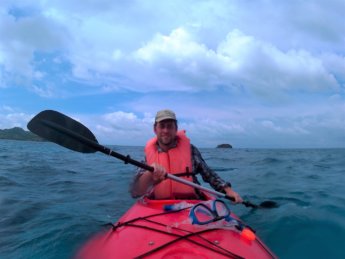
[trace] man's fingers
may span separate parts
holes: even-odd
[[[151,165],[154,169],[154,170],[152,174],[152,175],[154,182],[158,183],[166,179],[166,171],[164,167],[158,164],[154,163]]]

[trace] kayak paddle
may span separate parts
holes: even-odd
[[[51,110],[45,110],[36,115],[28,124],[27,126],[30,131],[43,138],[66,148],[83,153],[94,153],[98,151],[119,159],[125,162],[136,166],[148,171],[153,172],[154,168],[148,165],[132,159],[129,155],[125,156],[99,144],[95,136],[89,129],[79,122],[59,112]],[[170,179],[190,186],[229,200],[234,201],[234,198],[227,195],[183,179],[168,173],[167,173],[166,177]],[[272,208],[277,207],[276,203],[272,201],[265,201],[258,205],[254,204],[249,201],[244,201],[241,203],[247,207],[258,208]]]

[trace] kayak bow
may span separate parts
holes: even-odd
[[[101,258],[105,259],[116,258],[202,258],[206,259],[223,258],[276,258],[272,251],[254,234],[253,230],[244,224],[231,212],[231,216],[234,220],[229,223],[223,219],[204,225],[193,225],[189,218],[189,214],[192,207],[199,203],[207,203],[207,201],[193,200],[150,200],[146,198],[137,201],[106,233],[99,234],[87,242],[80,250],[77,255],[78,259]],[[163,206],[175,204],[178,209],[174,210],[165,211]],[[177,206],[183,204],[182,208]]]

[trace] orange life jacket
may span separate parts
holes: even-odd
[[[146,161],[150,165],[155,162],[161,165],[165,168],[168,173],[175,174],[183,173],[188,172],[192,172],[191,146],[190,141],[185,134],[185,131],[177,131],[177,146],[171,149],[166,152],[159,152],[157,145],[157,136],[148,141],[145,148]],[[194,188],[177,182],[169,179],[166,179],[155,186],[153,192],[154,199],[180,199],[197,198]],[[193,181],[192,176],[180,176],[186,180]]]

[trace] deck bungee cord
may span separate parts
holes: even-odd
[[[111,223],[108,224],[112,226],[112,231],[115,232],[118,228],[125,227],[129,227],[140,228],[171,236],[176,237],[176,238],[144,253],[135,257],[136,258],[144,258],[153,254],[166,247],[182,240],[185,240],[194,244],[210,250],[214,252],[230,258],[240,259],[244,258],[227,249],[224,248],[218,244],[209,240],[201,235],[202,234],[214,231],[224,230],[224,227],[205,226],[207,224],[201,224],[203,229],[196,232],[189,231],[189,230],[155,221],[150,218],[161,216],[166,214],[177,213],[186,210],[190,210],[200,205],[204,205],[202,201],[201,203],[197,203],[193,206],[185,207],[181,209],[176,210],[172,210],[154,214],[142,217],[137,217],[132,219],[125,222],[119,222],[115,225]],[[250,229],[250,231],[255,232],[251,227],[245,224],[241,221],[236,219],[239,225],[234,225],[235,229],[231,229],[227,227],[225,227],[228,230],[236,231],[240,233],[244,228]],[[166,230],[156,228],[152,226],[140,225],[140,221],[150,222],[153,225],[157,225],[162,227]],[[186,233],[185,235],[173,233],[167,229],[173,229],[182,232]],[[259,240],[259,244],[269,253],[270,253],[269,249]],[[193,237],[196,237],[200,239],[205,243],[202,244],[193,239],[189,239]],[[223,218],[213,221],[213,223],[217,221],[224,220]],[[209,246],[205,246],[207,242]],[[271,258],[275,258],[273,254]]]
[[[116,231],[120,227],[126,226],[142,228],[175,237],[177,238],[173,240],[148,251],[134,258],[143,258],[148,256],[168,246],[181,240],[186,240],[194,244],[210,250],[219,254],[221,254],[230,258],[241,259],[244,258],[240,256],[201,236],[199,235],[201,234],[217,230],[221,230],[221,228],[213,228],[215,227],[208,228],[195,232],[190,231],[179,227],[172,226],[148,219],[166,214],[177,213],[191,208],[192,207],[187,207],[182,209],[149,215],[144,217],[139,217],[129,220],[126,222],[119,222],[115,225],[113,227],[112,231]],[[134,224],[134,222],[139,223],[137,222],[141,220],[147,222],[161,226],[166,229],[171,228],[183,232],[188,233],[185,235],[181,235],[169,232],[169,231],[141,225],[137,224]],[[214,246],[215,248],[207,246],[207,247],[189,238],[194,236],[198,237],[210,245]]]

